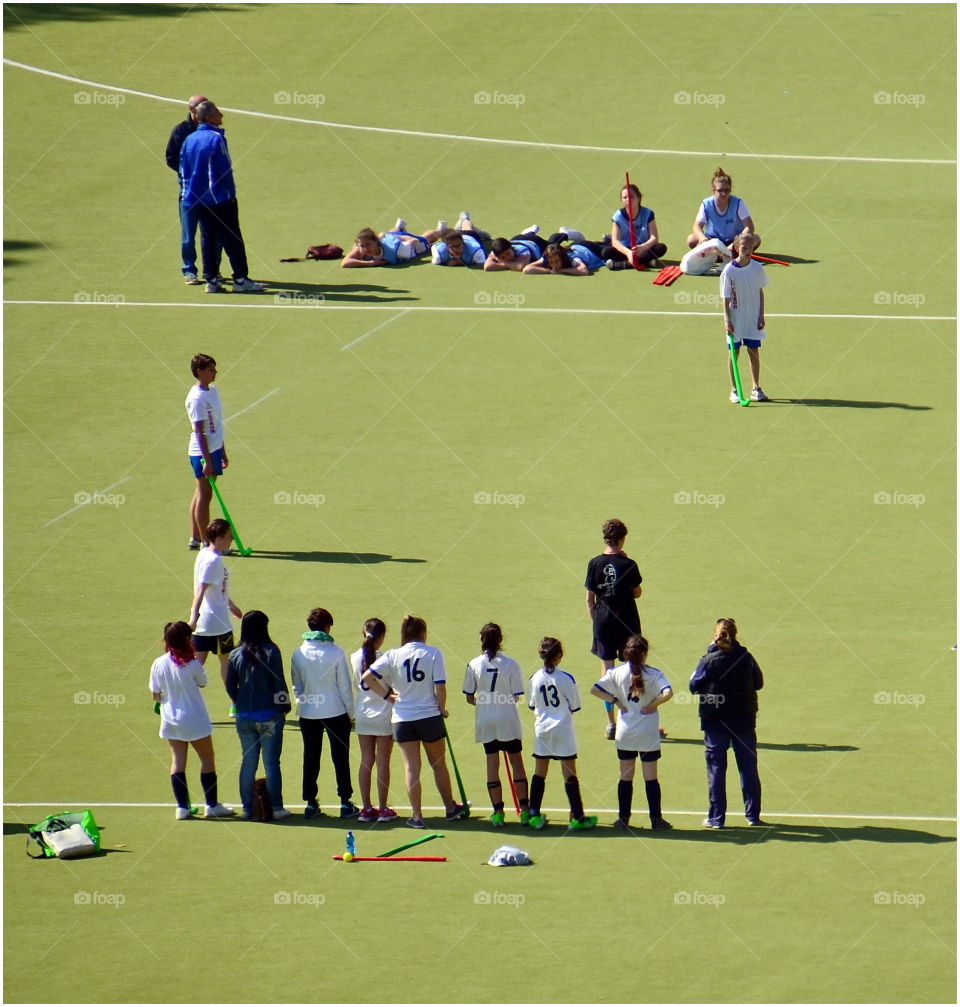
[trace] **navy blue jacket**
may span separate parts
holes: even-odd
[[[763,675],[753,656],[737,642],[729,650],[723,650],[712,643],[690,679],[690,691],[699,696],[699,709],[701,726],[717,721],[755,724],[758,707],[757,691],[763,688]]]
[[[199,204],[210,206],[236,199],[236,189],[233,177],[231,160],[223,130],[208,123],[201,123],[184,140],[180,154],[181,200],[186,208]]]

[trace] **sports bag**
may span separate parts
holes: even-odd
[[[100,850],[100,831],[90,809],[79,812],[65,812],[49,816],[29,830],[26,853],[33,859],[48,858],[70,859],[94,854]]]

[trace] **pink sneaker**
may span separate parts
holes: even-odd
[[[380,822],[387,822],[395,820],[398,816],[394,809],[387,807],[383,807],[379,809],[377,820]]]
[[[378,811],[370,806],[362,809],[358,816],[358,821],[367,823],[377,821],[378,819]]]

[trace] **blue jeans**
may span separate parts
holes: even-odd
[[[282,783],[280,764],[283,738],[284,716],[279,717],[271,721],[258,722],[246,719],[238,715],[236,719],[236,726],[242,749],[242,761],[239,776],[240,797],[244,809],[249,812],[251,808],[253,786],[262,753],[268,792],[274,809],[283,808]]]
[[[723,825],[727,809],[726,786],[727,752],[732,744],[739,774],[741,789],[744,801],[745,816],[749,822],[759,820],[761,816],[761,785],[757,766],[756,731],[754,723],[740,721],[725,722],[716,721],[702,724],[704,734],[709,803],[708,820],[715,825]]]
[[[201,249],[206,243],[210,246],[207,250],[208,257],[216,263],[216,272],[219,272],[220,258],[220,250],[214,237],[208,233],[210,229],[200,223],[200,213],[197,205],[186,209],[181,201],[179,205],[179,215],[181,227],[181,235],[180,239],[182,264],[182,271],[184,275],[198,273],[197,264],[196,234],[199,226],[201,234]]]

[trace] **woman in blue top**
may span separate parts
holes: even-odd
[[[251,610],[244,615],[241,622],[240,645],[231,652],[228,667],[226,689],[236,708],[236,726],[242,749],[239,785],[243,808],[242,817],[249,818],[252,805],[254,781],[262,752],[267,785],[275,819],[286,818],[292,813],[283,806],[280,764],[285,716],[291,709],[288,688],[284,677],[281,653],[268,634],[268,617],[261,611]]]
[[[523,274],[548,274],[589,275],[604,264],[600,254],[601,249],[595,242],[573,242],[568,249],[558,242],[548,244],[544,251],[542,258],[524,267]]]
[[[641,205],[642,195],[637,185],[632,183],[621,190],[622,207],[613,214],[609,246],[602,252],[608,268],[615,270],[629,269],[637,265],[646,265],[664,256],[668,247],[661,243],[653,210]],[[633,226],[633,245],[630,244],[631,221]]]
[[[716,238],[729,247],[738,235],[746,229],[752,233],[756,230],[745,201],[732,194],[732,179],[719,166],[714,173],[711,183],[712,195],[703,200],[698,210],[692,232],[687,239],[688,246],[693,249],[705,241]]]
[[[397,220],[392,230],[378,234],[370,228],[364,228],[357,235],[354,245],[341,262],[343,268],[388,266],[410,261],[427,254],[430,250],[431,245],[439,239],[446,226],[425,231],[421,236],[407,231],[406,221],[401,218]]]

